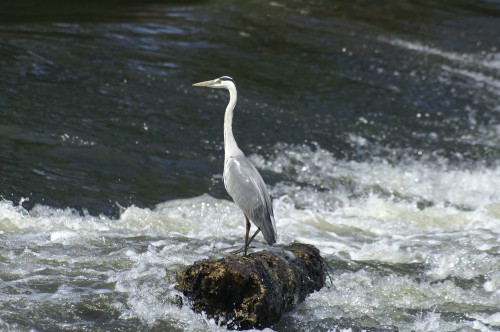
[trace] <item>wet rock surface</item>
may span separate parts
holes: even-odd
[[[182,292],[190,301],[191,308],[197,312],[205,312],[208,318],[213,318],[220,324],[225,325],[231,329],[267,328],[279,320],[283,314],[305,299],[308,294],[320,289],[325,285],[326,273],[326,266],[318,249],[311,245],[294,243],[279,250],[255,252],[245,256],[232,256],[217,260],[202,260],[176,273],[177,282],[176,289]]]

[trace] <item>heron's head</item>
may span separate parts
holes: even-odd
[[[232,78],[227,76],[223,76],[216,79],[197,83],[193,84],[193,86],[207,87],[216,88],[224,88],[229,89],[232,85],[234,88],[235,84]]]

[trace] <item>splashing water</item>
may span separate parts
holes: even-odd
[[[276,329],[293,326],[298,329],[333,328],[346,329],[350,326],[402,330],[433,330],[452,331],[462,326],[487,332],[499,325],[500,281],[498,250],[500,228],[499,169],[477,169],[464,172],[407,160],[398,165],[381,162],[346,162],[335,160],[329,152],[319,147],[286,146],[279,144],[275,158],[264,160],[260,155],[252,155],[251,159],[263,170],[296,175],[296,183],[278,182],[272,189],[281,245],[296,240],[317,245],[331,267],[331,284],[310,297],[277,325]],[[1,253],[3,327],[29,326],[29,317],[34,317],[42,327],[58,329],[85,325],[96,319],[112,319],[114,325],[141,324],[185,330],[224,329],[205,317],[197,315],[185,307],[178,308],[170,299],[176,294],[174,270],[200,259],[222,257],[241,243],[245,228],[241,213],[233,203],[204,195],[194,198],[165,202],[152,209],[131,206],[123,210],[118,219],[81,214],[74,210],[38,206],[28,211],[5,200],[0,203],[1,231],[4,242]],[[330,184],[330,190],[319,189],[319,183]],[[465,188],[483,188],[472,194]],[[23,312],[25,318],[19,318],[18,312]]]

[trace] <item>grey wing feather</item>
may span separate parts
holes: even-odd
[[[277,234],[273,212],[271,198],[268,192],[265,184],[261,176],[256,169],[243,154],[235,157],[229,157],[224,168],[224,183],[227,191],[236,203],[245,214],[262,232],[264,237],[269,244],[273,244],[276,242]]]

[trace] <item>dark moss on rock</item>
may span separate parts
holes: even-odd
[[[295,243],[279,250],[257,252],[244,256],[232,256],[214,261],[206,260],[199,261],[177,273],[177,283],[176,288],[189,298],[192,309],[197,312],[204,312],[207,316],[230,328],[243,329],[268,327],[279,320],[284,313],[290,310],[297,304],[303,301],[307,295],[322,288],[325,284],[326,274],[326,268],[318,249],[311,245]]]

